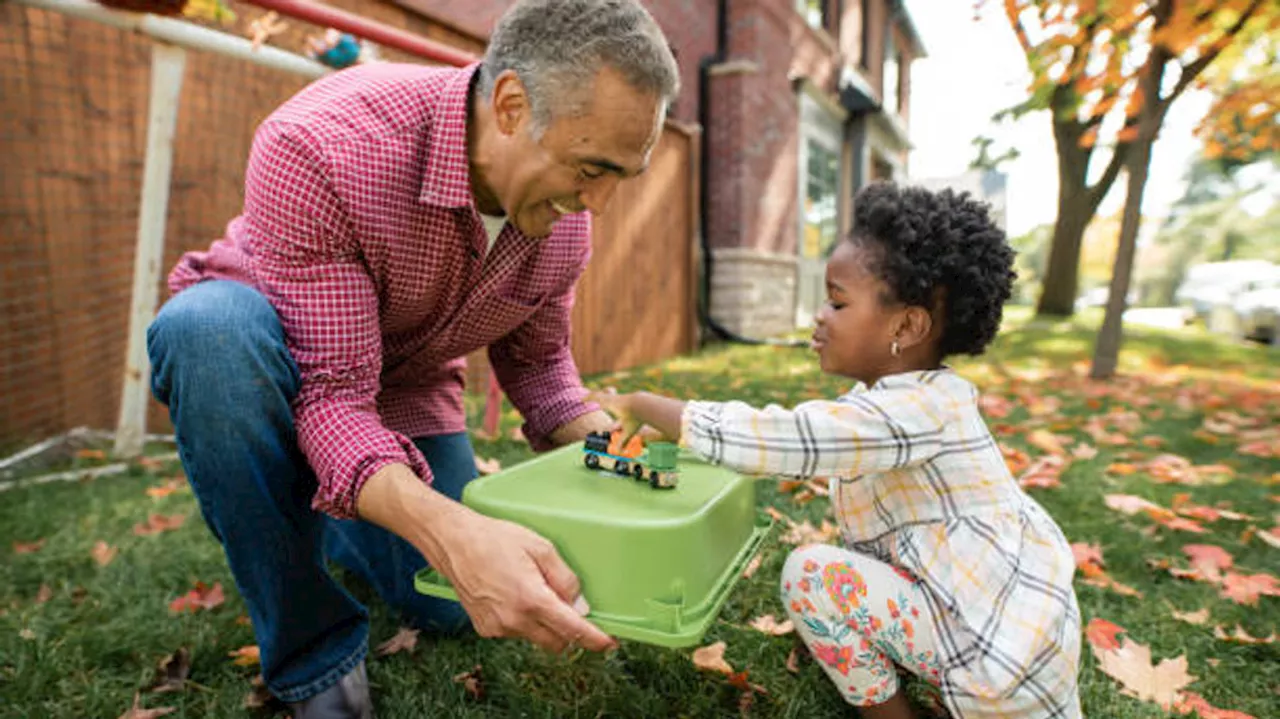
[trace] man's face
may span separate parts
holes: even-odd
[[[582,112],[557,116],[557,108],[552,108],[552,120],[536,141],[531,134],[533,119],[524,90],[513,74],[499,76],[493,98],[499,138],[492,168],[485,174],[488,186],[518,229],[529,237],[549,236],[555,223],[562,215],[588,210],[597,215],[605,210],[620,181],[644,173],[664,120],[665,106],[658,97],[635,90],[617,73],[606,67],[598,73]]]

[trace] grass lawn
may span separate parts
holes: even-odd
[[[1102,618],[1126,628],[1130,639],[1150,647],[1155,661],[1186,654],[1193,690],[1214,705],[1258,717],[1280,717],[1280,644],[1243,644],[1214,638],[1215,624],[1263,638],[1280,629],[1280,598],[1263,595],[1253,607],[1222,598],[1214,585],[1177,578],[1147,561],[1165,559],[1185,568],[1184,544],[1214,544],[1230,553],[1240,574],[1272,572],[1280,565],[1280,552],[1249,532],[1277,525],[1280,460],[1243,453],[1250,432],[1280,425],[1280,352],[1240,346],[1196,333],[1129,329],[1120,380],[1104,385],[1085,380],[1096,315],[1073,322],[1037,324],[1013,309],[1005,332],[987,357],[958,360],[955,366],[991,396],[991,423],[1002,443],[1034,460],[1045,453],[1027,439],[1036,430],[1098,449],[1094,458],[1073,458],[1056,488],[1027,490],[1058,519],[1071,541],[1099,544],[1110,576],[1142,593],[1141,599],[1086,584],[1078,573],[1076,587],[1085,619]],[[183,646],[192,653],[190,681],[181,692],[141,694],[143,707],[174,707],[171,717],[246,716],[243,702],[257,667],[237,665],[229,653],[255,642],[219,547],[205,528],[189,489],[154,498],[145,491],[181,474],[179,466],[150,464],[113,478],[19,488],[0,496],[0,717],[118,717],[152,681],[157,661]],[[765,546],[760,570],[740,584],[705,640],[727,642],[726,660],[768,691],[741,707],[742,693],[719,675],[698,672],[685,652],[626,643],[612,656],[551,657],[516,642],[421,638],[415,650],[370,660],[378,717],[466,716],[595,717],[808,717],[849,715],[817,665],[806,659],[794,674],[785,666],[796,640],[763,635],[746,625],[755,616],[782,613],[775,586],[788,549],[776,531]],[[590,379],[592,385],[787,404],[841,393],[843,382],[820,375],[806,350],[721,345],[659,366]],[[1088,717],[1126,719],[1169,716],[1155,704],[1124,696],[1085,648],[1080,689]],[[1249,514],[1253,520],[1201,520],[1205,534],[1169,528],[1142,514],[1127,516],[1104,506],[1104,494],[1136,494],[1164,507],[1202,505]],[[1156,481],[1144,463],[1170,452],[1199,465],[1227,465],[1233,474],[1205,473],[1212,481],[1194,486]],[[829,508],[822,497],[805,503],[768,481],[759,483],[759,504],[817,525]],[[525,444],[509,435],[520,419],[508,410],[501,439],[476,439],[477,454],[509,466],[530,456]],[[199,581],[225,587],[226,602],[208,611],[171,615],[167,606]],[[362,586],[354,585],[357,595],[372,601],[374,644],[395,635],[397,622]],[[131,529],[152,514],[187,516],[178,529],[137,537]],[[454,677],[476,668],[484,692],[476,699]],[[1173,618],[1171,613],[1209,610],[1208,624],[1194,625]],[[117,552],[109,563],[98,565],[91,550],[101,540]]]

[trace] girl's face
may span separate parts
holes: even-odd
[[[891,347],[901,333],[906,306],[893,300],[888,285],[868,271],[869,251],[848,241],[840,241],[826,265],[827,302],[818,313],[811,346],[818,353],[821,369],[825,372],[859,380],[870,386],[883,376],[899,371],[900,357],[895,357]]]

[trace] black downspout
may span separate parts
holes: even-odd
[[[806,347],[808,342],[753,338],[738,335],[722,325],[711,316],[711,281],[713,261],[709,238],[709,182],[710,144],[709,71],[712,66],[724,62],[728,43],[728,33],[727,0],[718,0],[716,12],[716,45],[714,53],[703,57],[699,62],[698,89],[698,120],[702,130],[700,146],[699,228],[702,262],[701,295],[698,299],[698,311],[701,322],[719,339],[743,344]]]

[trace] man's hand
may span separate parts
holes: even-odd
[[[551,442],[558,447],[584,440],[588,432],[609,431],[616,426],[615,421],[605,412],[595,410],[579,416],[554,430],[550,435]]]
[[[602,391],[590,393],[587,399],[596,403],[616,419],[614,426],[622,429],[624,442],[637,432],[648,441],[656,439],[665,439],[669,441],[679,441],[684,402],[646,392],[618,394],[615,389],[609,388]]]
[[[634,413],[631,394],[618,394],[615,388],[609,387],[604,390],[591,392],[587,397],[587,401],[596,403],[615,420],[612,424],[612,428],[621,428],[623,444],[639,431],[643,423]]]
[[[582,617],[588,610],[580,594],[579,582],[548,540],[516,524],[485,517],[427,487],[406,465],[390,464],[367,479],[357,499],[359,516],[406,539],[421,552],[430,564],[451,581],[477,632],[482,636],[524,638],[551,652],[558,652],[573,644],[596,652],[613,648],[616,642]]]

